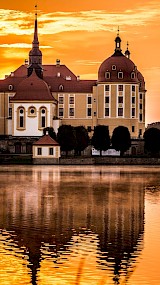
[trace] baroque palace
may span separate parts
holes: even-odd
[[[43,135],[43,129],[46,127],[53,127],[56,133],[60,124],[69,124],[73,126],[84,125],[91,134],[97,125],[107,125],[111,136],[115,127],[120,126],[124,126],[128,127],[132,139],[137,139],[143,136],[145,128],[145,83],[144,78],[130,58],[130,53],[127,45],[127,49],[123,55],[121,48],[121,39],[118,32],[115,42],[115,49],[113,54],[102,62],[99,68],[97,79],[93,80],[82,80],[77,76],[66,66],[61,64],[58,58],[55,65],[42,65],[42,53],[39,48],[37,15],[36,13],[34,28],[34,33],[32,47],[29,53],[29,61],[27,61],[4,79],[0,81],[0,136],[8,139],[13,148],[11,152],[23,152],[30,153],[32,144],[35,140]]]

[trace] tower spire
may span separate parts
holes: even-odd
[[[29,64],[40,64],[41,66],[42,62],[42,54],[39,48],[38,33],[38,29],[37,12],[37,5],[35,5],[35,15],[34,30],[34,34],[32,44],[32,48],[30,52],[29,53]]]
[[[125,52],[125,56],[128,58],[130,58],[130,51],[128,49],[129,44],[127,40],[127,48]]]
[[[118,25],[117,36],[115,39],[115,55],[122,55],[121,50],[121,39],[119,35],[119,27]]]

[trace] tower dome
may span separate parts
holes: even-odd
[[[137,74],[138,72],[136,66],[133,61],[132,62],[129,58],[130,54],[129,49],[127,53],[129,56],[126,56],[122,53],[121,46],[121,39],[118,34],[115,40],[115,50],[114,54],[102,62],[102,63],[99,68],[98,73],[98,81],[101,82],[119,82],[117,83],[124,82],[129,82],[138,83],[138,79]]]

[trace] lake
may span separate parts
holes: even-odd
[[[123,166],[38,166],[2,165],[0,169],[0,285],[7,285],[83,285],[106,285],[110,284],[147,285],[160,285],[159,259],[160,245],[160,168],[151,166],[145,167]]]

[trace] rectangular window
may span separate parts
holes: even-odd
[[[38,147],[37,150],[37,155],[42,155],[42,148]]]
[[[53,155],[54,154],[53,147],[50,147],[49,150],[49,155]]]
[[[118,72],[118,78],[121,79],[123,78],[123,72]]]
[[[142,114],[139,114],[139,120],[141,123],[142,119]]]
[[[118,91],[123,91],[123,85],[118,85]]]
[[[74,104],[74,98],[75,97],[71,96],[69,98],[69,104]]]
[[[24,126],[24,117],[22,116],[20,116],[20,128],[23,128]]]
[[[132,97],[132,104],[135,104],[135,97]]]
[[[109,117],[109,108],[105,108],[105,117]]]
[[[118,116],[121,117],[123,116],[123,108],[118,108]]]
[[[96,112],[94,112],[94,118],[96,116]]]
[[[132,108],[132,117],[135,117],[135,108]]]
[[[9,117],[12,117],[12,109],[13,108],[9,107],[9,115],[8,113]]]
[[[140,94],[140,100],[144,99],[143,98],[143,94],[141,92]]]
[[[69,116],[74,116],[74,108],[69,108]]]
[[[123,98],[124,97],[120,96],[118,98],[118,103],[123,103]]]
[[[110,72],[105,72],[105,77],[106,79],[110,79]]]
[[[87,108],[87,116],[91,116],[91,111],[92,109],[91,108]]]
[[[139,109],[142,110],[142,104],[140,102],[139,107]]]
[[[64,109],[63,108],[59,108],[59,117],[63,117],[64,111]]]
[[[42,116],[41,119],[41,124],[42,122],[41,127],[44,128],[45,126],[45,116]]]
[[[88,100],[87,104],[92,104],[92,97],[88,96]]]
[[[59,96],[59,104],[64,104],[64,97],[63,96]]]
[[[109,104],[109,96],[106,96],[105,99],[105,104]]]
[[[132,85],[132,91],[135,92],[135,87],[136,86]]]
[[[136,132],[135,131],[135,126],[132,126],[132,133]]]
[[[109,85],[105,85],[105,91],[109,91]]]

